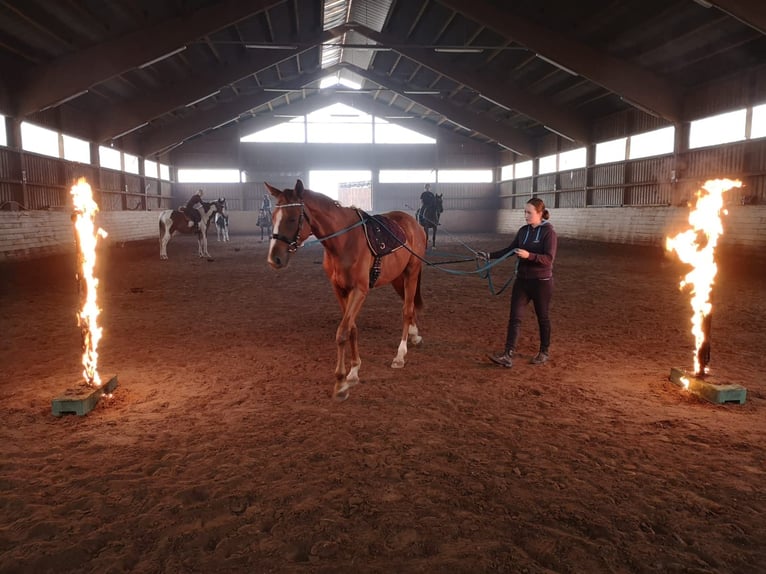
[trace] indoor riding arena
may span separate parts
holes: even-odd
[[[265,573],[754,574],[766,572],[766,22],[758,2],[670,0],[508,3],[483,0],[150,1],[12,0],[0,6],[0,280],[0,395],[4,416],[0,446],[0,574],[94,573]],[[513,290],[524,285],[524,266],[552,261],[551,342],[544,362],[536,306],[525,305],[511,369],[492,361],[504,350]],[[396,289],[420,274],[414,327]],[[541,229],[556,231],[553,251],[538,241]]]

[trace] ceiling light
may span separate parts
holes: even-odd
[[[488,102],[499,107],[501,107],[509,111],[512,109],[509,107],[483,94],[479,94],[481,98],[482,98]]]
[[[60,100],[41,109],[40,111],[44,111],[49,109],[63,104],[73,100],[84,94],[88,93],[87,89],[81,91],[66,97]]]
[[[294,44],[245,44],[245,48],[250,49],[276,50],[293,50],[298,49],[298,46]]]
[[[540,54],[535,54],[538,58],[574,76],[578,76],[578,73],[567,67],[555,61]]]
[[[712,6],[713,5],[709,2],[705,0],[692,0],[696,3],[701,6],[705,8],[711,8]]]
[[[186,107],[190,107],[195,105],[209,98],[219,94],[221,90],[217,90],[217,91],[211,93],[207,95],[197,99],[187,104],[186,103]]]
[[[413,116],[403,115],[392,115],[390,116],[384,116],[383,120],[384,119],[389,120],[399,120],[410,119],[414,119],[414,117]]]
[[[576,141],[574,139],[556,130],[546,125],[542,126],[547,130],[558,136],[563,138],[571,142],[572,142]]]
[[[404,90],[403,93],[409,95],[439,95],[441,92],[438,90]]]
[[[167,53],[163,55],[146,62],[138,66],[139,69],[143,69],[156,63],[186,50],[186,46],[182,46],[182,47]]]
[[[338,47],[346,49],[354,49],[374,51],[391,51],[392,48],[378,44],[325,44],[325,46],[334,47]]]
[[[473,47],[434,47],[433,50],[438,53],[481,53],[484,51],[483,48]]]
[[[111,138],[112,140],[121,138],[122,137],[139,129],[147,125],[148,125],[149,122],[145,122],[140,125],[131,128],[119,134],[114,136]]]

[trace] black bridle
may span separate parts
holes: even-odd
[[[308,217],[305,213],[303,202],[291,203],[273,206],[275,210],[280,208],[293,207],[300,207],[301,209],[297,227],[294,238],[291,240],[285,236],[275,233],[272,234],[272,239],[284,242],[288,245],[287,250],[291,254],[296,252],[301,243],[300,238],[300,233],[304,217],[308,222]]]

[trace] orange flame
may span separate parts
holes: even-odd
[[[97,304],[97,290],[99,282],[94,273],[98,237],[106,237],[107,233],[103,229],[95,227],[95,217],[99,209],[92,196],[91,188],[84,178],[80,178],[77,183],[71,188],[74,210],[72,218],[75,226],[79,268],[77,276],[82,303],[82,307],[77,316],[83,339],[83,352],[82,363],[84,367],[83,375],[88,385],[100,387],[101,382],[97,369],[98,356],[97,348],[102,335],[102,330],[97,323],[100,310]]]
[[[692,269],[680,283],[681,290],[688,285],[691,291],[692,322],[692,333],[695,339],[694,364],[695,374],[700,372],[699,350],[705,342],[704,320],[712,311],[710,295],[717,272],[714,254],[719,238],[723,231],[721,215],[727,213],[723,206],[723,193],[734,187],[741,187],[741,181],[726,179],[707,180],[698,192],[696,206],[689,214],[690,229],[671,238],[666,238],[666,250],[671,251],[675,250],[681,260],[691,265]]]

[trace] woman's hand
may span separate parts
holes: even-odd
[[[522,259],[528,259],[530,255],[530,252],[526,250],[517,248],[515,251],[516,256]]]

